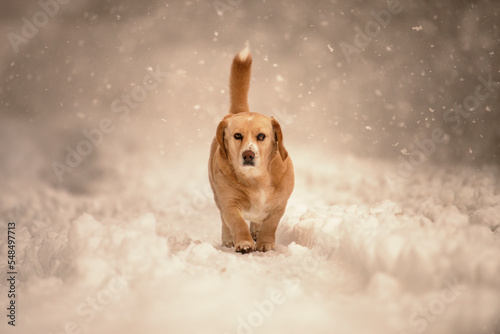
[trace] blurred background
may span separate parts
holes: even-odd
[[[266,298],[269,286],[282,286],[290,267],[305,289],[270,320],[269,333],[276,333],[286,321],[290,332],[304,333],[314,322],[324,332],[408,333],[414,312],[440,294],[446,282],[463,282],[469,289],[430,328],[430,333],[498,333],[500,259],[498,249],[500,202],[500,116],[499,0],[380,1],[340,0],[321,1],[243,0],[178,1],[156,0],[51,0],[29,1],[2,0],[0,15],[0,182],[0,218],[17,222],[20,302],[19,323],[38,332],[60,332],[87,296],[95,297],[107,280],[106,270],[131,266],[139,278],[91,324],[91,332],[126,333],[212,328],[218,333],[236,328],[238,317],[252,311],[253,300]],[[278,118],[283,128],[286,146],[295,164],[296,186],[278,234],[278,251],[240,256],[220,246],[220,221],[207,180],[208,151],[218,123],[229,109],[228,83],[231,60],[249,41],[253,58],[250,110]],[[303,273],[296,265],[309,262],[324,245],[336,249],[332,259],[321,259],[316,271]],[[302,328],[293,322],[302,311],[306,316]],[[7,243],[1,239],[0,254],[7,254]],[[5,283],[0,285],[1,296],[7,295]]]
[[[0,31],[4,41],[0,50],[0,108],[2,124],[10,124],[1,136],[4,141],[13,141],[4,154],[14,158],[13,151],[22,151],[22,140],[15,136],[27,137],[47,163],[37,164],[37,172],[55,185],[85,191],[79,181],[60,185],[51,165],[53,161],[64,162],[67,144],[73,148],[84,138],[81,131],[97,128],[103,118],[112,119],[115,129],[82,163],[92,164],[107,145],[134,155],[160,154],[171,164],[208,147],[218,121],[228,110],[228,79],[230,60],[249,40],[254,59],[250,101],[252,111],[275,116],[283,123],[287,140],[298,148],[316,147],[319,156],[343,152],[371,158],[408,159],[411,152],[419,149],[415,142],[432,138],[432,131],[438,127],[446,133],[433,152],[425,155],[425,160],[471,164],[498,163],[500,158],[499,69],[498,43],[500,38],[499,17],[500,7],[498,1],[332,1],[295,2],[279,1],[168,1],[96,0],[28,2],[3,0],[0,18]],[[124,106],[121,96],[130,94],[153,69],[163,72],[164,80],[153,90],[131,102],[127,120],[111,104],[118,99],[115,107]],[[388,12],[391,5],[400,10],[384,18],[387,24],[377,31],[376,13]],[[356,44],[356,35],[368,28],[376,27],[373,33]],[[466,118],[455,113],[457,105],[471,115]],[[489,88],[484,87],[480,77],[493,82]],[[26,26],[26,20],[35,25],[36,34]],[[77,169],[71,178],[79,178]],[[479,88],[480,98],[474,97]]]

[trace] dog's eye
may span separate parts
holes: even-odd
[[[242,134],[238,133],[235,133],[234,136],[234,138],[238,140],[242,140],[243,138]]]
[[[266,137],[265,134],[261,133],[259,134],[258,134],[257,138],[259,141],[263,141],[265,138]]]

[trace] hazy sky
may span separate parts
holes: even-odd
[[[210,141],[217,121],[228,109],[227,82],[231,57],[249,40],[254,58],[250,102],[252,111],[277,116],[284,123],[285,133],[299,145],[314,145],[325,152],[342,151],[367,156],[410,159],[411,152],[414,158],[441,161],[451,159],[469,162],[498,162],[500,155],[499,80],[498,43],[500,39],[498,21],[499,7],[496,1],[321,1],[307,2],[263,1],[142,1],[47,1],[43,3],[8,1],[1,13],[0,30],[2,35],[0,103],[1,113],[20,118],[38,127],[52,128],[51,135],[69,136],[89,127],[97,127],[106,114],[131,135],[154,134],[164,147],[197,146]],[[143,82],[151,70],[163,76],[157,86],[144,92]]]

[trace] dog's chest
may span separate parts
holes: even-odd
[[[269,196],[265,190],[260,189],[252,192],[249,194],[250,206],[248,209],[242,211],[243,218],[252,222],[261,223],[269,214],[268,208],[268,204]]]

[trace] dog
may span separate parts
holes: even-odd
[[[278,225],[285,211],[288,200],[294,188],[294,170],[292,161],[284,145],[283,134],[280,124],[275,118],[249,111],[248,94],[250,83],[252,58],[248,46],[234,57],[231,68],[230,81],[230,111],[218,125],[210,150],[209,165],[209,179],[216,205],[219,209],[222,222],[222,245],[228,247],[235,247],[236,252],[247,253],[255,250],[265,252],[275,249],[275,236]]]

